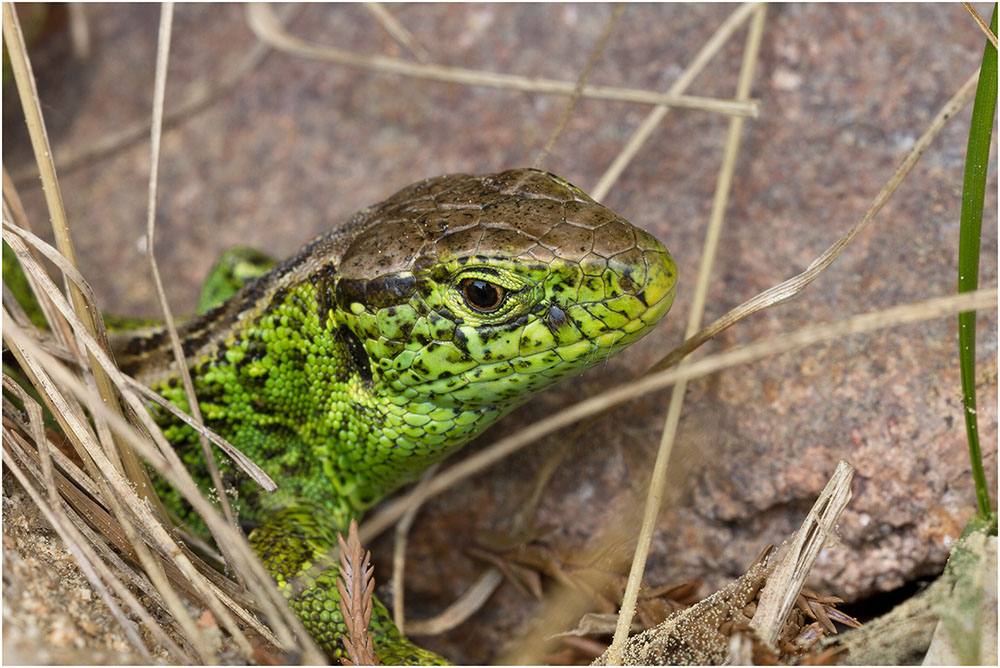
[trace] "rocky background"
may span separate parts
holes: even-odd
[[[975,510],[961,406],[954,317],[853,337],[772,358],[689,383],[671,474],[669,503],[659,523],[645,580],[655,583],[701,580],[706,594],[741,573],[767,543],[781,543],[799,524],[839,458],[857,466],[853,501],[840,522],[841,543],[826,550],[810,584],[862,605],[855,610],[867,615],[884,603],[878,598],[940,572],[952,542]],[[564,110],[565,98],[422,81],[272,52],[239,86],[164,134],[156,251],[175,313],[193,309],[200,283],[219,251],[248,243],[282,257],[363,207],[420,178],[450,172],[487,172],[531,164]],[[985,38],[961,5],[771,5],[752,95],[761,101],[761,118],[746,124],[705,321],[802,270],[857,219],[934,115],[979,64]],[[817,323],[955,291],[961,185],[971,105],[949,124],[870,228],[803,296],[741,323],[706,346],[699,356]],[[667,243],[679,265],[681,280],[673,314],[648,338],[606,364],[534,401],[469,448],[473,450],[572,401],[633,378],[681,340],[728,121],[706,112],[673,110],[603,202]],[[40,95],[56,157],[149,116],[159,10],[156,5],[88,5],[94,52],[83,61],[71,55],[66,28],[56,21],[33,48]],[[534,519],[539,544],[564,557],[595,549],[607,529],[638,518],[669,395],[664,391],[619,408],[569,445],[570,453],[547,486]],[[405,5],[388,7],[437,63],[575,81],[613,8],[606,5]],[[104,308],[122,314],[155,315],[157,306],[143,251],[149,152],[146,141],[59,175],[81,265]],[[533,477],[572,430],[523,452],[434,501],[420,514],[412,533],[407,578],[409,618],[430,617],[465,590],[485,567],[466,553],[489,531],[504,533],[531,489]],[[733,5],[630,5],[593,74],[592,83],[666,91]],[[230,70],[255,41],[240,5],[177,6],[167,107]],[[587,191],[650,109],[641,105],[583,99],[544,166]],[[457,662],[486,662],[501,656],[537,621],[543,605],[504,585],[476,617],[448,634],[420,641]],[[409,57],[362,5],[302,6],[288,29],[303,39],[364,53]],[[978,319],[979,423],[990,485],[997,488],[997,313]],[[27,171],[31,158],[12,88],[4,87],[4,159],[39,230],[48,224],[41,193]],[[740,30],[688,90],[690,94],[730,98],[735,88],[746,30]],[[996,162],[990,163],[980,285],[997,284]],[[4,622],[21,614],[8,577],[15,559],[35,559],[6,532]],[[389,574],[390,540],[374,544],[380,577]],[[98,639],[75,622],[77,644]]]

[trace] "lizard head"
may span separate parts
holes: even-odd
[[[436,408],[503,413],[554,382],[601,362],[648,333],[669,310],[675,293],[677,269],[668,251],[657,239],[600,205],[561,178],[541,171],[521,169],[483,177],[442,177],[415,184],[368,212],[377,222],[358,235],[342,255],[334,294],[338,314],[353,340],[355,358],[382,392],[406,402],[407,410],[423,406],[428,414]]]
[[[603,361],[651,331],[672,305],[677,269],[665,246],[561,179],[537,170],[514,170],[491,176],[449,176],[423,181],[356,215],[345,226],[317,240],[218,307],[184,325],[184,346],[195,374],[203,416],[284,484],[266,503],[275,506],[303,497],[332,509],[344,521],[480,433],[496,419],[547,386]],[[155,365],[142,358],[152,352],[166,360],[171,352],[164,332],[136,339],[125,350],[134,365],[149,367],[143,379],[183,407],[186,396],[169,363]],[[243,489],[250,500],[256,487]]]

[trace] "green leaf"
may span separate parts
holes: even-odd
[[[987,40],[971,119],[963,191],[959,252],[959,271],[958,284],[959,292],[975,291],[978,286],[979,261],[982,217],[987,172],[997,94],[997,49]],[[990,515],[991,505],[980,450],[976,414],[975,385],[975,349],[976,311],[959,313],[959,344],[964,413],[979,515],[984,518]],[[995,35],[997,31],[997,4],[995,3],[990,28]]]

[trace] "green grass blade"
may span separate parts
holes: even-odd
[[[985,187],[997,93],[997,50],[987,40],[973,109],[968,146],[963,191],[959,253],[959,292],[977,290],[978,284],[980,243]],[[975,393],[975,348],[976,314],[974,310],[959,314],[959,344],[964,413],[979,514],[983,518],[990,514],[991,508],[989,493],[983,468],[978,436]],[[997,33],[997,4],[995,3],[990,28],[993,33]]]

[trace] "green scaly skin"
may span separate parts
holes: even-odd
[[[224,483],[241,517],[257,524],[249,540],[319,645],[334,660],[342,653],[339,637],[345,630],[338,608],[334,536],[377,501],[451,453],[536,392],[604,360],[648,333],[669,309],[675,292],[676,268],[665,246],[558,177],[534,170],[513,170],[490,176],[451,175],[422,181],[355,215],[344,226],[320,238],[216,308],[183,324],[181,335],[205,421],[263,468],[280,486],[267,495],[219,454]],[[119,343],[116,355],[122,367],[184,409],[187,404],[163,333],[147,333]],[[387,663],[424,663],[441,660],[402,638],[378,601],[371,624],[378,654]],[[194,433],[163,412],[156,417],[206,492],[212,492]],[[174,491],[163,485],[163,498],[183,522],[201,526]]]

